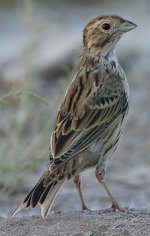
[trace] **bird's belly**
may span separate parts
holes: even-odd
[[[70,172],[72,176],[76,175],[85,170],[94,167],[99,166],[100,171],[101,170],[105,169],[105,167],[111,156],[117,147],[121,136],[123,132],[125,124],[125,117],[121,116],[112,126],[107,129],[99,139],[90,145],[90,147],[76,155],[76,156],[69,161],[67,166],[74,166],[70,168],[69,169],[69,173]],[[66,174],[68,173],[68,169],[66,167]],[[75,163],[72,165],[73,161]]]
[[[126,118],[125,120],[125,113],[124,115],[119,117],[121,118],[117,120],[112,126],[107,129],[106,130],[100,139],[99,139],[90,146],[90,151],[93,155],[94,158],[94,156],[97,157],[98,155],[99,159],[99,163],[101,160],[105,163],[109,161],[110,158],[116,149],[119,143],[121,137],[124,130]]]
[[[105,133],[105,136],[102,141],[101,156],[109,156],[107,157],[111,156],[116,149],[119,143],[121,137],[123,133],[125,125],[125,120],[127,120],[123,118],[125,118],[124,116],[118,121],[120,122],[116,122],[108,131],[106,135]]]

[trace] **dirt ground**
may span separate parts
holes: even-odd
[[[124,212],[107,212],[103,211],[97,212],[96,211],[90,212],[78,212],[64,213],[60,212],[56,213],[52,212],[48,218],[43,220],[41,217],[34,216],[30,217],[13,218],[9,218],[5,219],[0,217],[0,236],[6,236],[41,236],[41,235],[48,236],[68,236],[72,235],[81,236],[79,235],[88,236],[121,236],[125,235],[130,236],[148,236],[150,231],[150,211],[144,210],[136,211],[138,210],[131,209]]]

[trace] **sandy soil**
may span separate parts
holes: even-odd
[[[138,236],[145,235],[149,236],[150,226],[150,211],[144,210],[138,211],[133,209],[131,210],[127,210],[124,212],[108,212],[103,211],[97,212],[86,212],[62,213],[60,212],[56,213],[52,212],[48,218],[43,220],[41,217],[34,216],[30,217],[13,218],[9,218],[5,219],[0,217],[0,235],[3,236],[22,236],[26,235],[31,236],[37,236],[41,235],[48,236],[57,235],[62,236],[73,235],[96,236],[100,235],[107,236],[118,236],[125,235],[132,236],[136,235]]]

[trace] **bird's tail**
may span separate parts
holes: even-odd
[[[39,203],[41,207],[41,214],[43,218],[46,218],[50,210],[54,199],[58,191],[63,183],[64,183],[65,179],[60,181],[55,180],[49,181],[49,184],[45,186],[44,185],[44,178],[41,178],[31,191],[29,193],[21,204],[18,205],[11,215],[12,217],[16,215],[15,214],[25,208],[29,208],[29,207],[33,208]]]

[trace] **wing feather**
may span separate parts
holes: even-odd
[[[98,70],[98,76],[95,72],[91,72],[87,80],[85,84],[85,76],[81,76],[82,70],[80,75],[79,73],[78,76],[72,83],[68,90],[57,117],[54,129],[52,133],[51,140],[51,149],[53,157],[53,161],[51,165],[51,169],[54,170],[55,169],[78,153],[85,149],[94,142],[94,141],[102,136],[106,129],[106,127],[111,126],[118,116],[125,112],[128,108],[128,98],[126,93],[122,90],[115,91],[111,96],[104,91],[106,87],[100,86],[100,84],[106,84],[101,82],[101,77],[98,84],[97,80],[95,86],[95,78],[101,75]]]

